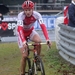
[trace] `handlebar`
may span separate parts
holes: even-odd
[[[48,43],[40,43],[41,45],[47,45],[48,48],[47,47],[47,52],[51,47],[48,45],[46,44]],[[36,46],[38,44],[27,44],[30,46]]]
[[[39,43],[42,45],[46,45],[48,43]],[[27,44],[30,46],[34,46],[36,44]]]

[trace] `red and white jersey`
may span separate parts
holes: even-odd
[[[49,40],[48,34],[46,28],[45,23],[44,25],[43,20],[41,14],[35,11],[33,11],[33,14],[29,17],[26,16],[24,12],[19,13],[18,16],[17,27],[18,25],[17,30],[19,33],[23,43],[25,41],[24,34],[25,31],[31,32],[34,28],[34,25],[35,21],[38,21],[40,26],[41,26],[43,32],[45,36],[46,40]]]
[[[42,24],[43,22],[43,20],[41,16],[38,12],[34,11],[33,12],[33,13],[31,17],[26,17],[24,13],[24,12],[19,13],[18,16],[18,25],[22,26],[25,30],[28,30],[32,28],[33,27],[36,20],[40,23],[38,24]]]

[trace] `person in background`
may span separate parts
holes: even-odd
[[[67,25],[68,25],[69,19],[68,13],[68,9],[69,5],[67,6],[65,6],[63,11],[64,17],[64,24]]]
[[[34,29],[35,21],[38,21],[41,28],[46,39],[46,42],[48,46],[51,46],[51,42],[49,38],[47,30],[42,18],[41,14],[36,11],[34,11],[34,3],[32,1],[29,0],[25,1],[22,5],[22,9],[25,11],[23,11],[18,14],[17,29],[18,43],[18,45],[20,49],[22,55],[21,62],[21,74],[19,75],[25,75],[25,70],[26,62],[27,54],[28,54],[26,50],[27,46],[26,44],[27,40],[26,42],[27,37],[29,37],[29,39],[35,43],[38,43],[38,48],[37,49],[38,55],[40,55],[41,49],[41,44],[40,46],[41,40],[41,39],[39,35]]]
[[[3,17],[3,16],[0,12],[0,23],[2,23]]]
[[[75,0],[72,0],[71,4],[70,4],[68,9],[69,21],[68,26],[75,27]]]

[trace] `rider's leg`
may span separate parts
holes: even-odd
[[[23,46],[22,40],[21,39],[19,35],[18,38],[18,45],[20,49],[21,55],[21,60],[20,64],[21,62],[20,66],[21,64],[20,75],[24,75],[25,73],[26,62],[27,54],[28,54],[27,51],[23,51],[25,50]]]
[[[40,56],[41,50],[41,46],[40,42],[41,44],[41,40],[39,36],[40,35],[35,34],[33,37],[32,41],[36,43],[37,44],[36,48],[38,56],[39,54]],[[39,61],[37,64],[37,70],[40,71],[41,70],[39,65]]]
[[[41,49],[41,43],[40,45],[41,41],[41,40],[39,36],[35,34],[33,38],[33,41],[38,44],[37,45],[36,47],[38,55],[40,55]]]
[[[21,54],[22,55],[21,60],[21,74],[25,74],[26,61],[27,56],[27,52],[25,51],[24,53],[24,48],[22,48],[24,47],[20,48]]]
[[[37,50],[38,55],[40,55],[41,50],[41,46],[40,42],[41,44],[41,39],[38,33],[34,30],[33,31],[30,36],[30,38],[33,42],[38,43]]]

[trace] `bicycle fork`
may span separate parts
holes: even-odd
[[[37,69],[36,65],[37,57],[37,52],[38,51],[34,50],[34,61],[33,59],[34,65],[34,71],[35,75],[37,75]]]
[[[35,70],[34,68],[35,72],[34,70],[35,74],[36,75],[37,75],[37,71],[36,64],[34,61],[34,66]]]

